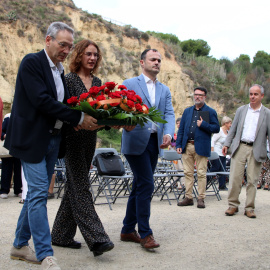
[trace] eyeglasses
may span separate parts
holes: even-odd
[[[58,44],[59,45],[61,49],[65,49],[68,48],[71,52],[74,48],[74,45],[73,44],[71,45],[64,42],[60,42],[56,39],[52,37]]]
[[[194,96],[202,97],[206,95],[204,94],[194,94]]]
[[[90,57],[94,56],[94,58],[99,58],[99,54],[98,53],[86,52],[87,53],[83,53],[88,57]]]

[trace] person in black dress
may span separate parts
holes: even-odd
[[[74,240],[77,227],[78,226],[90,250],[97,256],[102,254],[107,251],[113,249],[114,245],[106,233],[102,224],[95,210],[92,195],[89,189],[90,185],[88,175],[95,150],[97,135],[97,130],[100,126],[94,125],[90,131],[84,130],[75,131],[73,127],[68,127],[66,138],[66,152],[65,159],[66,165],[67,181],[64,195],[54,223],[51,235],[53,245],[72,248],[80,248],[82,244]],[[70,96],[79,96],[83,93],[87,93],[92,86],[101,86],[101,80],[97,77],[93,75],[97,70],[102,58],[100,50],[96,44],[89,40],[81,40],[75,47],[71,56],[70,71],[65,77]]]

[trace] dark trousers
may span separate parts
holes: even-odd
[[[22,192],[21,168],[21,164],[20,159],[19,159],[12,157],[8,157],[10,158],[2,158],[2,166],[1,183],[1,187],[0,194],[4,194],[3,193],[7,194],[10,192],[10,188],[12,176],[13,173],[14,175],[13,179],[14,185],[14,194],[18,195],[18,194]]]
[[[134,176],[132,187],[132,191],[129,197],[127,205],[126,214],[123,223],[122,233],[130,233],[134,231],[137,223],[138,225],[138,231],[141,237],[144,238],[152,233],[149,222],[150,216],[151,197],[154,189],[153,175],[154,173],[158,158],[158,143],[156,134],[150,136],[150,138],[147,146],[144,152],[140,155],[125,155],[126,158],[130,166]]]
[[[224,156],[219,156],[221,162],[223,166],[223,168],[222,167],[218,159],[216,160],[211,161],[211,162],[212,168],[211,166],[210,172],[214,172],[225,171],[223,170],[224,169],[222,168],[226,169],[226,157]],[[226,187],[226,176],[224,175],[220,175],[219,178],[219,188],[221,188],[221,189]]]

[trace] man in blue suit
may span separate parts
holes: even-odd
[[[194,182],[194,165],[196,161],[196,165],[198,180],[198,194],[197,208],[205,208],[205,203],[204,203],[206,188],[207,157],[211,156],[211,133],[218,133],[220,129],[216,111],[205,104],[206,94],[207,96],[207,90],[201,86],[194,89],[194,101],[195,105],[184,110],[177,136],[176,144],[177,152],[182,155],[185,178],[185,185],[186,189],[185,198],[183,201],[178,203],[178,206],[186,206],[194,204],[192,194]]]
[[[122,83],[130,90],[134,90],[138,95],[142,97],[144,103],[149,107],[155,107],[164,115],[163,118],[168,122],[164,125],[159,123],[157,127],[151,123],[147,122],[143,128],[139,124],[134,128],[123,130],[122,139],[122,152],[128,161],[134,176],[132,187],[132,191],[129,198],[127,205],[126,215],[123,222],[123,227],[121,233],[121,240],[139,243],[146,249],[150,249],[159,247],[159,245],[155,240],[149,224],[150,214],[150,208],[151,198],[154,188],[153,176],[157,162],[159,153],[162,156],[163,149],[170,145],[172,137],[174,133],[174,126],[175,118],[171,100],[171,94],[169,88],[158,81],[156,77],[160,70],[161,62],[161,55],[156,49],[148,49],[142,53],[140,62],[142,69],[142,75],[126,80]],[[138,224],[138,234],[135,229],[136,224]]]
[[[69,97],[68,91],[64,79],[64,69],[61,63],[64,61],[73,46],[73,29],[61,22],[55,22],[50,25],[48,29],[45,41],[45,49],[37,53],[26,55],[22,61],[19,68],[16,83],[14,100],[5,145],[11,155],[20,159],[28,185],[28,193],[19,217],[13,245],[11,252],[11,259],[23,260],[32,263],[41,264],[43,269],[56,270],[60,269],[53,255],[53,250],[51,246],[51,238],[46,206],[47,200],[48,190],[57,158],[61,137],[61,129],[63,122],[71,125],[78,129],[90,129],[97,126],[95,119],[78,111],[70,109],[61,103],[66,101]],[[28,244],[32,234],[36,253],[32,251]]]

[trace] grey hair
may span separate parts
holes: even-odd
[[[224,116],[221,121],[221,125],[222,127],[225,123],[232,122],[232,119],[230,117],[226,116]]]
[[[251,88],[255,86],[259,87],[261,91],[261,94],[264,94],[264,89],[261,85],[257,84],[255,84],[251,86],[249,90],[249,92]]]
[[[48,28],[46,35],[47,36],[51,36],[52,38],[56,38],[56,34],[57,35],[59,31],[61,31],[65,30],[69,32],[73,35],[74,34],[74,30],[69,26],[66,24],[62,22],[53,22],[53,24],[52,22]]]

